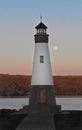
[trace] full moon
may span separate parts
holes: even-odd
[[[57,45],[54,45],[53,47],[53,51],[58,51],[58,49],[59,49]]]

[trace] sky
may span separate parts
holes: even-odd
[[[82,0],[0,0],[0,73],[3,74],[12,74],[31,75],[32,73],[33,58],[35,42],[34,44],[34,34],[36,33],[35,26],[40,23],[40,18],[41,14],[44,18],[42,19],[43,23],[47,25],[48,29],[49,39],[49,45],[51,61],[53,75],[82,75]],[[53,51],[53,46],[54,46],[57,45],[59,49],[57,50],[59,51]]]

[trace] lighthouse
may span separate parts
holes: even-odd
[[[50,59],[49,46],[48,48],[49,35],[47,33],[47,27],[42,21],[35,27],[36,31],[36,34],[34,36],[35,45],[34,54],[33,64],[32,77],[31,81],[30,96],[29,105],[31,106],[32,110],[30,109],[31,112],[39,112],[41,115],[44,110],[44,114],[45,113],[49,112],[51,108],[50,107],[54,106],[55,108],[56,104],[54,88],[53,80],[52,75],[51,64]]]
[[[55,94],[53,81],[52,74],[50,58],[48,43],[49,39],[49,35],[47,33],[47,27],[42,21],[35,27],[36,31],[36,34],[34,36],[35,46],[34,53],[33,66],[31,82],[30,93],[29,102],[28,111],[27,109],[26,114],[27,116],[25,118],[17,128],[16,130],[56,130],[54,120],[54,114],[55,114],[61,110],[61,106],[57,105],[56,104]]]

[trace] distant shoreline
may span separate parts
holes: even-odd
[[[0,96],[0,98],[30,98],[27,96]]]
[[[82,96],[63,96],[59,95],[61,96],[56,96],[56,98],[82,98]]]
[[[0,98],[29,98],[29,96],[0,96]],[[82,96],[63,96],[59,95],[61,96],[56,96],[56,98],[82,98]]]

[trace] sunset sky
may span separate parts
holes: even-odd
[[[40,21],[40,15],[44,16],[43,17],[43,23],[47,25],[48,29],[49,39],[49,46],[51,59],[52,69],[53,75],[82,75],[82,0],[0,0],[0,73],[5,74],[23,74],[28,75],[32,73],[33,54],[34,52],[34,35],[36,32],[35,27]],[[54,52],[53,48],[55,45],[58,46],[58,50]]]

